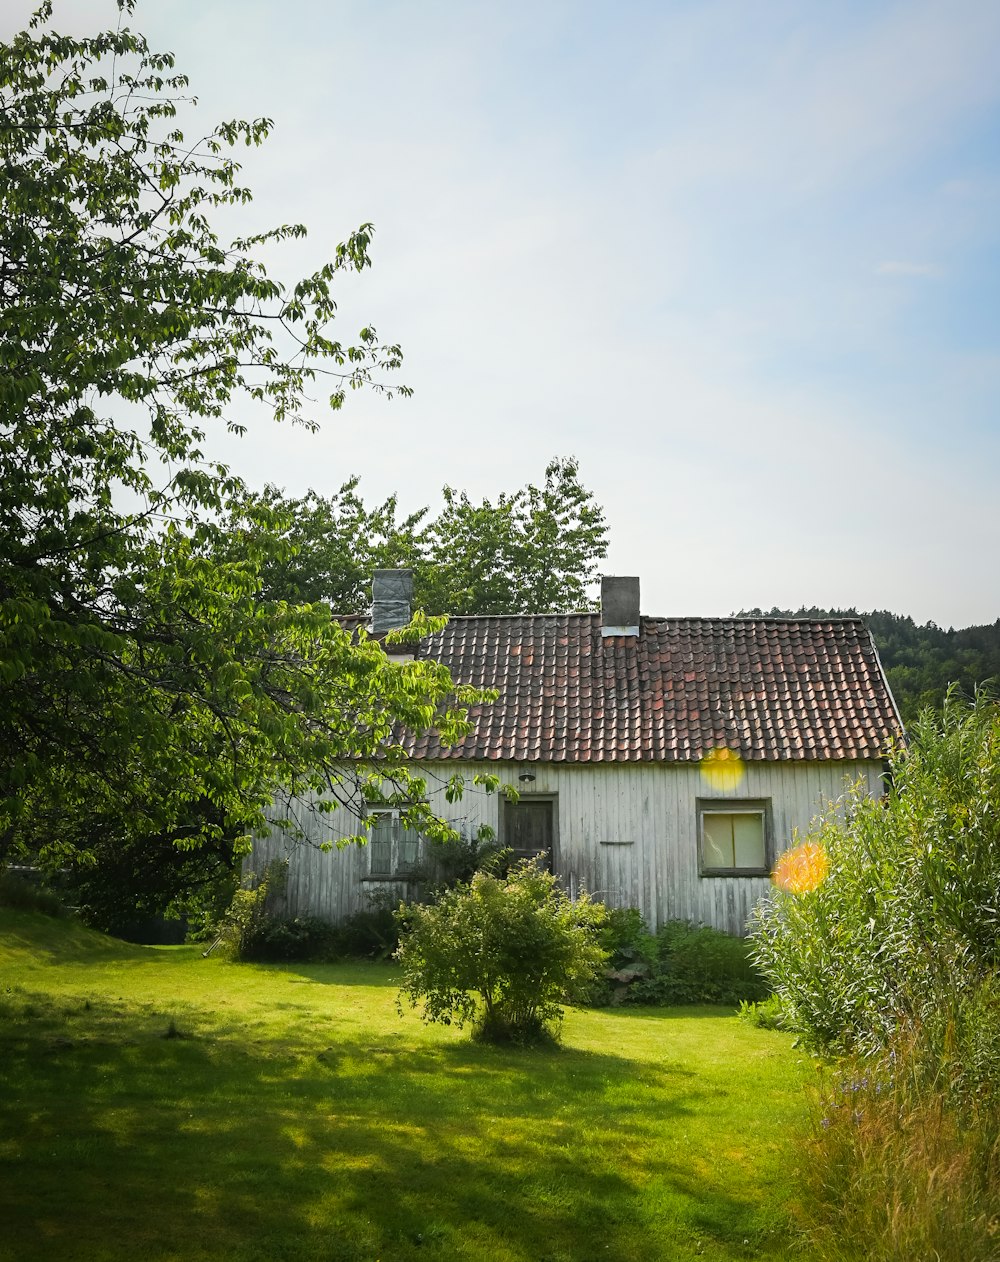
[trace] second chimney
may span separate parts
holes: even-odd
[[[406,626],[410,622],[413,591],[413,578],[411,569],[379,569],[374,572],[372,588],[372,633],[377,635]]]
[[[620,636],[638,636],[640,616],[640,581],[638,577],[603,576],[601,587],[601,637]]]

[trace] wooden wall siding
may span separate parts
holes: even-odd
[[[573,895],[583,887],[612,906],[639,906],[651,927],[673,918],[703,922],[733,933],[742,933],[752,907],[770,886],[765,877],[702,877],[698,872],[697,799],[770,799],[774,855],[791,845],[794,832],[804,833],[823,804],[838,800],[849,784],[859,779],[873,796],[882,794],[881,764],[834,761],[807,763],[748,763],[739,782],[734,775],[708,783],[697,765],[616,764],[601,765],[531,764],[536,779],[530,785],[519,785],[518,774],[527,768],[517,764],[463,765],[467,778],[482,768],[518,786],[524,798],[534,793],[558,794],[554,866]],[[254,845],[253,867],[258,870],[273,856],[291,855],[285,903],[288,914],[314,914],[337,920],[367,906],[367,895],[377,889],[398,897],[400,884],[368,880],[368,850],[355,846],[325,853],[276,833]],[[483,822],[499,829],[500,799],[471,787],[459,804],[448,806],[441,787],[431,793],[433,807],[469,836]],[[314,842],[336,835],[337,816],[312,816],[303,812],[306,831]],[[339,836],[356,831],[345,816]]]

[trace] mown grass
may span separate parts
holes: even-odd
[[[784,1258],[794,1253],[788,1210],[798,1184],[795,1137],[805,1124],[801,1082],[813,1072],[781,1033],[749,1028],[721,1009],[571,1011],[557,1050],[513,1051],[475,1045],[464,1034],[397,1014],[395,972],[382,965],[267,967],[203,960],[196,948],[140,948],[105,939],[73,924],[0,908],[0,1260],[134,1259],[341,1260],[475,1259],[484,1262]]]

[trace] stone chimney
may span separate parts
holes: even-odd
[[[372,633],[377,635],[403,627],[410,622],[412,610],[413,578],[411,569],[379,569],[374,572],[372,588]]]
[[[620,636],[638,636],[640,616],[640,581],[638,577],[603,576],[601,588],[601,637]]]

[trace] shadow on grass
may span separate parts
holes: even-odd
[[[515,1052],[461,1042],[414,1045],[407,1033],[342,1038],[324,1050],[235,1037],[171,1037],[146,1019],[87,1007],[38,1015],[0,1033],[0,1151],[8,1170],[0,1186],[0,1259],[176,1258],[382,1260],[424,1257],[580,1262],[597,1258],[649,1262],[669,1255],[670,1223],[685,1216],[722,1244],[746,1233],[750,1207],[710,1176],[693,1175],[690,1150],[664,1143],[664,1136],[685,1134],[705,1094],[695,1073],[618,1055],[571,1049]]]
[[[375,987],[397,989],[401,973],[398,966],[390,961],[351,960],[328,964],[287,963],[281,964],[262,964],[254,966],[265,970],[295,975],[308,982],[322,985]]]
[[[616,1017],[635,1018],[668,1022],[681,1019],[686,1020],[705,1018],[719,1019],[736,1015],[738,1008],[733,1005],[675,1005],[667,1007],[640,1005],[622,1005],[600,1009],[600,1011],[612,1011]]]

